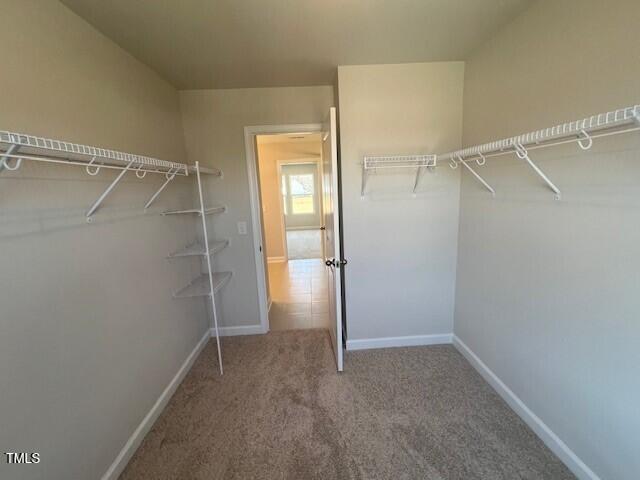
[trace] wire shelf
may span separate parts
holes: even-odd
[[[191,214],[200,214],[202,210],[198,209],[184,209],[182,210],[174,210],[166,211],[161,214],[165,215]],[[226,206],[213,206],[215,207],[206,208],[204,211],[205,215],[215,214],[222,213],[226,211]]]
[[[206,249],[204,245],[196,243],[182,249],[167,256],[167,258],[189,257],[192,256],[206,256]],[[214,255],[219,252],[225,248],[229,245],[229,240],[214,240],[209,243],[209,254]]]
[[[97,166],[124,168],[131,163],[136,167],[140,167],[144,170],[162,173],[169,172],[180,175],[188,175],[188,166],[183,163],[171,162],[150,157],[90,146],[14,132],[0,131],[0,144],[7,147],[3,149],[3,157],[48,162],[81,165],[93,164]],[[19,147],[19,152],[7,154],[11,146]]]
[[[624,108],[595,115],[582,119],[492,142],[470,147],[439,156],[443,160],[448,161],[450,168],[455,169],[461,165],[471,174],[495,197],[496,193],[492,186],[469,165],[474,162],[479,166],[485,165],[486,158],[509,154],[513,154],[528,164],[554,194],[556,200],[560,200],[562,196],[561,190],[549,177],[532,159],[529,152],[537,149],[576,142],[582,150],[588,150],[594,145],[594,139],[631,132],[640,131],[640,104]]]
[[[405,155],[403,156],[365,156],[362,165],[362,174],[361,197],[364,198],[369,175],[379,170],[392,169],[415,169],[415,179],[413,189],[413,193],[415,193],[424,167],[432,171],[437,165],[437,155]]]
[[[578,141],[585,137],[585,133],[595,132],[608,129],[615,129],[640,122],[640,104],[628,107],[595,115],[583,119],[570,122],[504,139],[475,146],[449,153],[439,156],[443,160],[471,157],[481,155],[489,156],[496,153],[513,152],[517,145],[527,147],[570,137],[572,141]],[[618,133],[625,133],[625,129]]]
[[[190,298],[195,297],[210,296],[211,292],[209,276],[207,273],[194,280],[187,286],[178,291],[174,295],[175,298]],[[213,284],[213,294],[217,293],[232,277],[232,272],[212,272]]]
[[[392,168],[412,168],[435,167],[437,160],[437,155],[409,155],[405,156],[364,156],[364,170],[372,170]]]
[[[204,174],[221,177],[222,176],[222,172],[220,169],[203,167],[199,167],[201,175],[202,174]],[[194,165],[190,165],[188,168],[190,173],[195,173],[196,169]]]

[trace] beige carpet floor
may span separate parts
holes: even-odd
[[[316,229],[304,230],[286,230],[287,243],[288,259],[292,260],[297,259],[317,259],[323,257],[322,246],[322,233],[317,227]]]
[[[323,479],[423,479],[436,480],[465,479],[574,479],[572,475],[451,345],[348,352],[344,374],[336,374],[328,333],[323,330],[274,332],[264,336],[223,338],[225,376],[217,375],[215,342],[209,343],[121,477],[125,479]]]

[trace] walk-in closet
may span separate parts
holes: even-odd
[[[640,39],[640,2],[629,0],[422,0],[390,1],[187,0],[172,2],[113,0],[2,0],[0,11],[2,58],[0,117],[0,480],[284,479],[557,480],[637,480],[640,476],[640,321]]]

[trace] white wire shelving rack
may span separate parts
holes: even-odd
[[[143,179],[148,173],[165,175],[165,181],[146,203],[143,209],[147,210],[160,194],[176,176],[187,176],[191,173],[195,173],[198,187],[199,201],[199,208],[165,211],[162,215],[196,214],[201,217],[204,240],[203,244],[192,244],[177,252],[170,254],[169,258],[201,256],[206,258],[207,272],[174,294],[175,298],[209,296],[212,309],[212,322],[217,344],[220,372],[223,373],[215,295],[231,278],[232,272],[213,272],[212,256],[229,245],[229,240],[208,240],[207,216],[226,212],[226,206],[205,207],[203,197],[202,174],[223,177],[220,169],[200,167],[198,161],[192,167],[183,163],[171,162],[150,157],[31,135],[0,130],[0,174],[4,171],[18,171],[25,161],[85,167],[86,173],[91,176],[97,176],[103,168],[121,171],[92,205],[86,213],[87,221],[91,222],[93,216],[128,171],[135,172],[137,178]]]
[[[385,170],[396,169],[416,169],[416,174],[413,189],[413,193],[415,193],[422,173],[426,169],[430,170],[436,167],[437,159],[437,155],[407,155],[385,156],[365,156],[362,165],[362,174],[361,197],[365,197],[367,183],[370,174]]]
[[[112,169],[121,171],[117,176],[86,212],[87,221],[91,222],[93,216],[128,171],[133,171],[139,179],[144,178],[148,173],[165,175],[165,181],[144,206],[145,210],[149,208],[158,196],[176,176],[189,176],[189,168],[186,164],[167,161],[145,156],[112,150],[26,134],[6,131],[0,131],[0,173],[5,170],[10,171],[15,171],[20,169],[24,161],[30,161],[62,165],[81,166],[85,167],[87,175],[97,176],[102,169]],[[218,170],[213,173],[221,174]]]
[[[199,207],[197,208],[165,211],[163,215],[191,215],[196,214],[201,218],[203,234],[203,244],[197,243],[187,246],[183,249],[168,255],[168,258],[190,257],[197,256],[205,258],[206,272],[192,281],[187,285],[174,293],[175,298],[209,297],[212,313],[211,327],[215,333],[220,374],[224,373],[223,366],[215,294],[230,281],[233,272],[214,272],[213,265],[213,256],[218,253],[229,245],[229,240],[225,239],[219,240],[208,240],[207,219],[208,215],[226,212],[226,206],[205,207],[202,183],[202,176],[205,172],[222,178],[222,172],[216,169],[202,169],[197,161],[192,168],[196,175],[198,189]]]
[[[483,166],[488,158],[504,155],[513,154],[528,164],[554,194],[557,200],[561,199],[562,194],[558,186],[532,161],[529,152],[538,149],[570,143],[577,143],[582,150],[589,150],[593,145],[595,139],[620,134],[640,131],[640,104],[628,107],[603,113],[578,120],[492,142],[466,148],[438,156],[444,162],[448,162],[450,167],[455,170],[460,164],[475,177],[494,197],[496,193],[494,189],[469,163],[474,163],[479,166]]]

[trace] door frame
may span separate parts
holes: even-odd
[[[322,123],[312,123],[310,124],[291,124],[248,126],[244,126],[245,150],[250,196],[251,219],[253,235],[253,243],[256,271],[256,277],[258,293],[258,305],[261,329],[262,333],[267,333],[269,329],[269,308],[267,292],[267,280],[265,266],[266,252],[264,247],[265,243],[262,234],[261,206],[257,161],[256,137],[260,135],[279,134],[290,134],[322,131]]]

